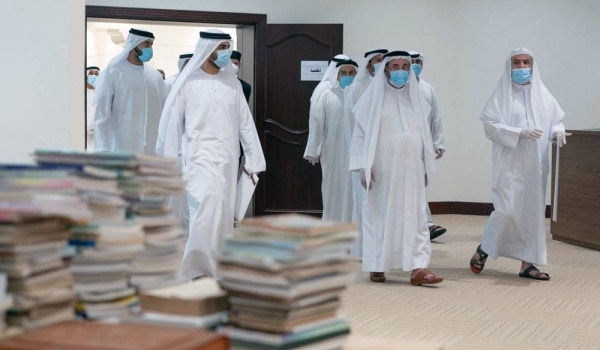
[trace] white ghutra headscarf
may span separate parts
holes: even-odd
[[[109,89],[107,77],[112,66],[127,59],[129,52],[145,41],[150,39],[150,40],[154,41],[154,37],[153,33],[140,29],[136,29],[132,28],[130,31],[126,42],[123,51],[113,58],[99,75],[95,84],[95,89],[94,104],[97,104],[104,97],[105,97]]]
[[[412,61],[410,56],[407,52],[401,51],[387,53],[381,67],[376,74],[373,80],[352,111],[356,117],[356,122],[365,132],[363,160],[360,167],[351,166],[351,170],[364,169],[366,174],[370,174],[375,157],[379,133],[385,90],[388,79],[385,73],[385,68],[388,62],[394,59],[403,59],[409,62],[409,79],[407,83],[403,88],[409,90],[410,98],[415,117],[421,118],[420,128],[423,139],[425,171],[429,179],[436,169],[432,138],[427,118],[431,110],[430,106],[425,99],[420,93],[419,85],[411,65]],[[366,176],[367,189],[371,180],[370,176]]]
[[[218,47],[222,42],[228,42],[233,46],[233,42],[230,35],[218,29],[211,29],[204,32],[200,32],[200,37],[196,46],[192,57],[177,79],[165,103],[161,117],[159,126],[157,144],[156,148],[157,154],[167,157],[178,157],[180,150],[169,149],[165,149],[165,140],[168,124],[178,93],[191,75],[201,68],[202,65]],[[228,74],[235,75],[231,62],[226,67],[221,69]]]

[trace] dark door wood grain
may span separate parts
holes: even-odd
[[[560,161],[559,192],[557,213],[559,221],[551,223],[551,231],[553,239],[594,249],[600,250],[600,194],[600,131],[567,131],[573,133],[573,136],[567,138],[568,144],[561,149]],[[554,186],[555,174],[553,174],[552,192],[554,195]],[[555,169],[556,160],[554,155],[552,169]]]
[[[257,24],[256,29],[256,124],[267,163],[267,171],[261,176],[256,193],[256,215],[277,213],[296,212],[317,215],[322,214],[321,183],[321,170],[319,165],[311,166],[303,157],[308,135],[308,126],[310,97],[318,82],[308,81],[301,81],[301,61],[330,61],[333,56],[342,53],[343,37],[343,24]]]

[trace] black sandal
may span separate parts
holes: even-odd
[[[430,240],[433,240],[441,236],[447,232],[447,229],[436,225],[429,228],[430,234]]]
[[[477,274],[481,273],[485,265],[486,259],[490,256],[484,252],[481,248],[481,245],[479,245],[476,250],[477,254],[479,255],[479,259],[473,259],[473,257],[470,261],[470,267],[472,272],[476,274]]]
[[[370,275],[370,281],[376,283],[383,283],[386,281],[385,274],[386,273],[380,272],[371,272]]]
[[[521,273],[519,273],[519,276],[523,278],[528,278],[536,280],[548,281],[550,278],[549,274],[540,271],[536,266],[532,265],[525,270]],[[533,276],[532,277],[530,273],[532,271],[537,271],[537,273]],[[544,275],[548,276],[545,278],[542,276]]]

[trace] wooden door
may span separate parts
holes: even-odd
[[[321,169],[319,164],[312,166],[303,158],[308,136],[310,97],[318,81],[301,81],[301,61],[330,61],[333,56],[342,53],[343,39],[343,24],[258,24],[256,28],[256,70],[255,74],[256,98],[256,124],[267,163],[267,171],[262,174],[256,192],[256,215],[296,212],[321,216],[322,212],[321,183]]]

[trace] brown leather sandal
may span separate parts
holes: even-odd
[[[435,274],[429,270],[427,269],[421,269],[415,276],[410,278],[411,285],[415,286],[424,285],[428,285],[437,284],[443,282],[443,278],[440,276]],[[429,279],[425,277],[430,276]]]
[[[376,283],[383,283],[386,281],[385,274],[382,272],[371,272],[370,275],[370,281]]]
[[[481,273],[485,265],[485,263],[489,255],[484,252],[481,248],[481,245],[479,245],[476,250],[476,252],[479,256],[479,259],[473,259],[473,257],[470,261],[470,268],[473,273],[477,274]]]

